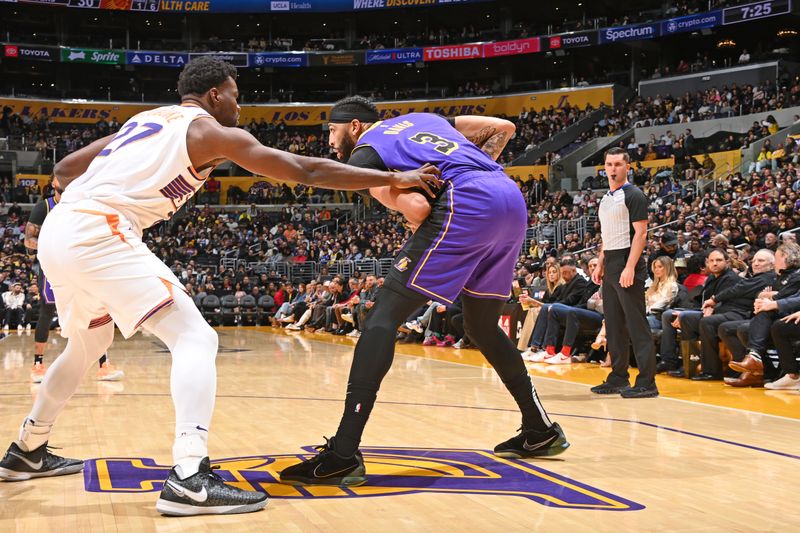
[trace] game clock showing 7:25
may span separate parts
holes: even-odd
[[[726,8],[723,13],[723,25],[731,24],[750,21],[757,19],[770,17],[783,14],[788,14],[791,10],[791,0],[769,0],[767,1]]]

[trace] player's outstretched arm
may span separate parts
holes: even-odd
[[[510,121],[494,117],[471,115],[465,115],[455,117],[455,128],[471,142],[479,147],[486,153],[495,160],[497,159],[515,132],[516,126]]]
[[[86,172],[90,164],[97,154],[105,148],[107,144],[111,142],[117,134],[115,133],[97,140],[86,146],[62,158],[54,167],[53,173],[57,180],[56,188],[60,187],[60,191],[63,191],[69,184],[73,180]]]
[[[264,176],[327,188],[347,190],[360,190],[373,187],[390,186],[402,189],[420,187],[433,197],[439,184],[440,171],[434,165],[426,165],[420,169],[404,172],[392,172],[358,168],[326,159],[301,156],[263,146],[255,137],[241,129],[223,127],[214,121],[202,120],[191,124],[187,137],[187,147],[191,161],[196,167],[221,158],[229,159],[249,171]]]

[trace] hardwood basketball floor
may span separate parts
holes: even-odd
[[[515,433],[520,418],[501,382],[476,351],[400,345],[364,437],[363,446],[370,482],[361,489],[287,487],[275,483],[276,474],[336,431],[354,342],[325,335],[289,335],[267,328],[220,329],[217,400],[210,441],[212,461],[228,481],[273,495],[265,511],[248,515],[165,518],[153,507],[171,460],[173,410],[169,393],[170,356],[155,338],[139,334],[127,342],[119,337],[109,352],[112,362],[127,372],[123,382],[101,383],[90,373],[56,425],[51,442],[63,455],[88,459],[84,474],[0,485],[0,532],[89,531],[379,531],[791,531],[800,525],[800,510],[795,502],[800,488],[800,394],[731,389],[713,384],[659,377],[660,398],[640,400],[593,396],[587,386],[601,382],[605,372],[595,366],[531,367],[539,394],[552,419],[561,423],[572,446],[560,457],[531,461],[500,460],[487,451]],[[39,386],[29,384],[33,336],[13,334],[0,342],[0,447],[13,440]],[[54,334],[45,359],[50,364],[64,341]]]

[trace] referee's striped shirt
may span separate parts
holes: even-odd
[[[601,232],[604,251],[625,249],[630,248],[634,234],[633,222],[648,220],[648,202],[646,197],[640,189],[631,183],[627,183],[615,191],[609,191],[601,200],[598,213],[601,225]]]

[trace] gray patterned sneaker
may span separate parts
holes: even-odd
[[[13,441],[0,463],[0,479],[8,481],[18,481],[27,480],[32,478],[65,475],[77,473],[83,470],[84,464],[83,460],[64,458],[50,453],[46,443],[35,450],[28,452],[24,451]]]
[[[243,490],[226,484],[223,479],[212,470],[207,456],[201,461],[198,473],[181,480],[173,467],[165,483],[155,508],[164,515],[177,516],[186,516],[206,514],[235,514],[253,512],[263,509],[267,503],[267,495],[260,492]]]

